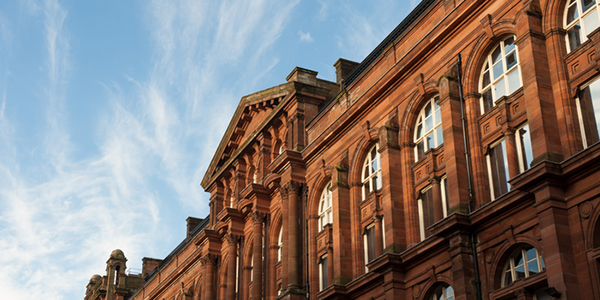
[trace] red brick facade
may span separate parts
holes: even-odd
[[[484,299],[600,299],[600,146],[598,135],[600,116],[600,90],[593,82],[600,72],[600,33],[587,18],[600,7],[591,7],[578,22],[565,0],[485,1],[424,0],[360,65],[342,59],[336,63],[338,83],[318,79],[315,71],[295,68],[284,84],[243,97],[201,184],[210,195],[210,216],[194,230],[188,230],[188,238],[155,268],[145,265],[145,283],[130,299]],[[590,35],[577,35],[580,28]],[[463,61],[457,69],[458,55]]]

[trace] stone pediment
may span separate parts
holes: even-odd
[[[294,89],[294,83],[290,82],[277,86],[255,93],[243,97],[240,102],[212,160],[209,166],[201,185],[206,188],[206,184],[225,167],[231,163],[231,159],[238,156],[255,138],[258,133],[270,122],[280,109],[280,105]]]

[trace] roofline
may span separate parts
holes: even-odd
[[[340,92],[326,104],[322,108],[313,119],[308,122],[307,127],[311,125],[313,121],[320,117],[345,91],[347,87],[351,85],[376,62],[389,46],[392,44],[414,24],[437,0],[422,0],[400,23],[362,62],[342,81],[342,88]]]

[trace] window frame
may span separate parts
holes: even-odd
[[[528,278],[544,271],[545,269],[545,263],[542,256],[536,248],[530,245],[525,245],[520,247],[511,253],[504,265],[501,275],[501,288],[503,288],[512,285],[516,280]],[[522,264],[515,264],[515,258],[520,254],[523,261],[523,269],[524,277],[518,278],[516,273],[518,268]],[[537,265],[538,271],[530,274],[529,268],[529,264],[535,261]],[[527,258],[527,252],[532,249],[535,251],[535,258],[531,259],[531,260]],[[510,271],[511,280],[508,284],[506,276]]]
[[[493,109],[496,105],[497,100],[504,96],[509,96],[523,86],[522,75],[520,69],[520,61],[517,44],[515,44],[516,36],[514,35],[508,35],[495,45],[485,58],[479,77],[479,93],[481,94],[480,103],[481,115]],[[499,47],[501,57],[499,62],[502,64],[502,75],[494,76],[493,72],[498,62],[495,65],[492,58],[494,53]],[[517,72],[518,82],[518,86],[514,88],[511,88],[509,77],[513,72]],[[507,58],[514,53],[515,64],[509,68],[507,68]],[[512,45],[515,47],[506,53],[506,47],[505,42],[512,38],[513,40]],[[495,87],[501,82],[503,82],[503,92],[498,97]],[[490,90],[491,103],[488,109],[486,109],[486,93]],[[487,71],[489,78],[488,77],[489,83],[484,86],[484,78]]]
[[[283,238],[282,240],[283,234],[283,225],[280,229],[278,237],[278,246],[277,259],[278,257],[277,263],[281,262],[282,260],[283,252],[282,254],[283,248]]]
[[[319,270],[319,292],[324,290],[328,285],[328,275],[329,277],[328,270],[328,258],[327,254],[323,255],[319,258],[318,266]]]
[[[379,152],[379,144],[377,143],[371,147],[365,156],[365,158],[363,161],[361,174],[362,190],[362,200],[366,200],[371,192],[377,191],[382,188],[381,167],[381,158]],[[372,167],[374,162],[378,163],[377,164],[377,169],[373,171]],[[370,173],[365,177],[366,170]],[[372,157],[374,152],[376,154]]]
[[[415,122],[413,136],[415,161],[417,161],[423,157],[425,153],[431,149],[434,149],[443,144],[443,130],[441,112],[441,106],[438,105],[439,99],[439,94],[430,98],[422,107],[418,114],[417,120]],[[431,118],[432,126],[429,130],[426,126],[428,118]],[[433,135],[433,144],[429,145],[429,139],[425,139],[430,135]],[[426,108],[431,106],[430,114],[426,115]],[[422,150],[420,151],[419,145],[422,143]],[[421,134],[419,137],[419,129],[421,129]],[[439,136],[440,132],[442,136]]]
[[[507,153],[507,144],[504,137],[503,138],[491,144],[486,155],[486,161],[488,174],[488,178],[490,186],[490,194],[492,201],[509,192],[511,189],[510,183],[507,182],[510,180],[509,167]],[[502,144],[503,155],[502,156],[505,170],[504,174],[506,177],[506,191],[497,195],[495,190],[501,188],[496,186],[494,183],[495,179],[495,174],[492,169],[492,156],[489,152],[494,148]],[[498,180],[499,184],[502,181]],[[498,191],[501,192],[501,190]]]
[[[590,89],[590,103],[591,107],[586,108],[586,111],[590,110],[595,112],[596,110],[600,110],[600,92],[597,99],[594,99],[593,95],[591,92],[591,86],[594,84],[600,85],[600,77],[596,76],[579,87],[575,103],[576,104],[577,114],[580,130],[582,141],[583,148],[586,149],[592,145],[600,141],[600,117],[596,119],[596,115],[592,116],[584,116],[582,106],[582,94],[586,89]],[[593,132],[590,131],[596,129],[594,130],[597,141],[593,141]],[[588,124],[595,121],[595,128],[594,128],[593,124]],[[589,120],[590,118],[594,118],[593,120]],[[600,86],[598,86],[599,91],[600,90]]]
[[[363,235],[364,249],[365,271],[368,272],[367,264],[374,260],[376,257],[376,247],[375,228],[375,224],[371,223],[365,227],[364,233]]]
[[[327,224],[333,224],[332,204],[333,202],[331,189],[332,185],[330,181],[322,191],[319,203],[318,211],[319,219],[318,224],[319,232],[322,231]],[[326,207],[323,206],[328,204],[328,206]]]
[[[437,286],[434,290],[429,298],[429,300],[453,300],[455,299],[455,295],[454,290],[451,285],[450,285],[443,283]]]
[[[524,172],[530,168],[533,160],[533,148],[531,140],[531,132],[529,128],[529,123],[524,123],[515,130],[515,144],[517,152],[519,168],[519,174]],[[526,137],[524,141],[523,139],[524,136],[519,133],[523,131],[526,130]],[[528,141],[530,152],[525,148]]]
[[[594,1],[594,5],[589,6],[587,11],[583,12],[583,3],[579,0],[573,0],[567,2],[563,14],[563,27],[566,32],[565,37],[567,53],[571,53],[582,44],[588,40],[587,35],[589,34],[600,26],[600,4],[598,1]],[[571,34],[570,30],[574,28],[578,23],[580,27],[576,34],[578,35],[579,42],[573,49],[569,38]],[[590,16],[595,12],[596,16],[596,21],[599,26],[592,28],[588,29],[587,26],[591,24],[586,25],[585,18]],[[568,19],[569,11],[572,6],[575,6],[577,15],[569,24]]]
[[[420,190],[419,195],[420,195],[417,201],[419,228],[420,237],[421,241],[425,240],[430,235],[427,235],[427,227],[428,227],[436,223],[438,221],[433,220],[433,222],[426,227],[424,216],[425,216],[424,211],[422,195],[426,192],[431,191],[431,209],[430,213],[433,219],[434,209],[434,204],[433,185],[429,185],[424,188]],[[440,194],[442,205],[442,218],[446,218],[448,216],[449,206],[448,208],[447,181],[447,176],[443,175],[440,179],[439,183],[440,187]]]

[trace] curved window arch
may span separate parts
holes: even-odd
[[[332,200],[331,183],[328,183],[326,187],[322,190],[321,198],[319,204],[319,231],[323,230],[325,225],[333,222],[332,215]]]
[[[382,187],[381,171],[380,156],[378,150],[378,144],[375,144],[369,151],[366,156],[363,164],[362,177],[362,188],[363,200],[366,199],[370,192],[375,191]]]
[[[567,46],[567,52],[571,52],[581,44],[587,40],[587,35],[600,26],[599,10],[598,7],[599,4],[597,0],[570,0],[568,4],[566,5],[564,15],[564,27],[567,32],[566,38]]]
[[[545,264],[543,259],[537,250],[537,249],[529,245],[521,247],[513,252],[505,264],[502,275],[501,286],[504,287],[511,284],[518,279],[527,278],[544,270],[545,268]]]
[[[516,36],[510,36],[497,44],[486,58],[481,72],[479,88],[480,86],[481,99],[480,104],[482,113],[489,111],[495,105],[495,101],[503,96],[510,95],[522,86],[517,47],[514,42]]]
[[[443,143],[443,135],[441,117],[441,109],[438,104],[439,100],[439,95],[437,95],[428,100],[419,113],[415,126],[414,138],[415,148],[415,160],[419,160],[427,150],[437,147]]]
[[[430,297],[428,298],[431,300],[455,300],[453,288],[449,285],[445,284],[440,284],[434,291]]]

